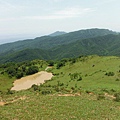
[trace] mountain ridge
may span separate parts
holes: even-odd
[[[47,36],[54,36],[52,37],[56,36],[63,35],[67,33],[63,31],[57,31]]]
[[[70,42],[76,41],[81,39],[92,38],[98,36],[103,36],[107,34],[116,34],[116,32],[111,31],[107,29],[100,29],[97,28],[93,29],[89,29],[76,31],[67,33],[63,35],[57,36],[45,36],[37,37],[34,39],[28,39],[20,41],[12,42],[14,43],[9,43],[1,45],[0,46],[0,53],[4,52],[5,49],[5,52],[10,50],[13,49],[21,50],[21,47],[25,49],[26,48],[35,48],[48,49],[54,47],[58,45],[72,43]]]
[[[98,29],[94,28],[96,29],[78,30],[80,31],[70,32],[62,35],[54,36],[46,36],[38,37],[34,39],[25,40],[12,43],[11,43],[0,45],[0,62],[19,61],[18,58],[23,60],[42,59],[47,59],[45,60],[52,59],[60,59],[68,57],[76,57],[80,55],[98,54],[99,55],[115,55],[115,51],[117,56],[118,55],[119,55],[120,48],[119,50],[120,40],[120,34],[116,32],[111,31],[107,29]],[[24,52],[25,54],[27,50],[27,54],[24,55]],[[21,59],[21,53],[23,57]],[[30,54],[33,53],[34,55]]]

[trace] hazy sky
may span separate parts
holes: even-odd
[[[20,39],[29,38],[35,37],[47,34],[49,34],[56,31],[66,31],[66,32],[90,28],[107,28],[111,30],[118,31],[120,31],[120,0],[0,0],[0,44],[3,43]]]

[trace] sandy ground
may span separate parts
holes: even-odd
[[[45,71],[46,71],[50,68],[52,68],[52,66],[47,66],[49,67],[46,67]]]
[[[49,73],[45,71],[43,71],[36,73],[36,74],[24,77],[20,79],[14,81],[13,85],[15,86],[11,88],[11,90],[20,91],[20,90],[24,90],[30,88],[31,88],[31,87],[33,84],[38,85],[45,82],[45,80],[49,80],[53,77],[52,73]]]
[[[0,102],[0,106],[4,106],[5,104],[5,102]]]

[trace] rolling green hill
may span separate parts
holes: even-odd
[[[0,62],[2,63],[10,61],[19,61],[32,60],[37,58],[40,59],[44,59],[48,60],[53,59],[60,59],[65,58],[76,57],[80,55],[88,55],[92,54],[105,55],[120,55],[119,53],[120,36],[118,33],[105,29],[88,29],[86,30],[82,30],[68,33],[56,36],[45,36],[36,38],[32,40],[25,40],[12,43],[11,43],[0,45]]]
[[[106,29],[89,29],[87,30],[83,30],[67,33],[63,35],[57,36],[46,36],[38,37],[34,39],[29,40],[25,40],[11,43],[0,45],[0,53],[2,53],[12,50],[16,51],[19,50],[27,48],[33,48],[48,49],[52,48],[56,46],[66,44],[77,41],[78,40],[89,38],[91,38],[99,36],[103,36],[109,34],[115,34],[117,33]]]
[[[120,34],[118,35],[108,35],[92,38],[87,39],[79,40],[75,42],[65,45],[58,46],[52,49],[50,53],[50,56],[52,56],[52,59],[56,59],[69,58],[74,57],[78,56],[77,57],[81,55],[90,55],[94,54],[101,55],[105,55],[103,56],[109,55],[120,56]]]

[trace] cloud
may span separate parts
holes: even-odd
[[[15,8],[16,7],[11,4],[2,0],[0,0],[0,13],[3,12],[9,12],[7,11],[11,12],[9,11],[15,9]]]
[[[97,1],[96,4],[96,5],[100,6],[101,5],[108,4],[113,2],[113,3],[118,0],[99,0],[101,1]]]
[[[66,18],[67,17],[71,18],[74,17],[81,17],[79,16],[87,13],[90,12],[94,11],[90,8],[83,8],[75,7],[73,8],[68,8],[64,10],[58,11],[55,13],[57,17],[58,16],[62,16]]]
[[[49,1],[56,2],[60,2],[64,0],[51,0]]]
[[[16,17],[6,18],[0,19],[2,21],[8,20],[6,21],[11,20],[13,20],[11,21],[16,20],[50,20],[61,19],[72,18],[81,17],[81,16],[94,11],[93,9],[89,8],[84,8],[74,7],[72,8],[67,8],[63,10],[59,10],[50,14],[46,15],[42,15],[30,16],[24,16]]]
[[[0,1],[0,16],[4,15],[2,16],[7,16],[18,13],[18,12],[25,11],[23,10],[27,7],[25,6],[18,5],[16,4],[12,4],[12,3],[1,0]]]

